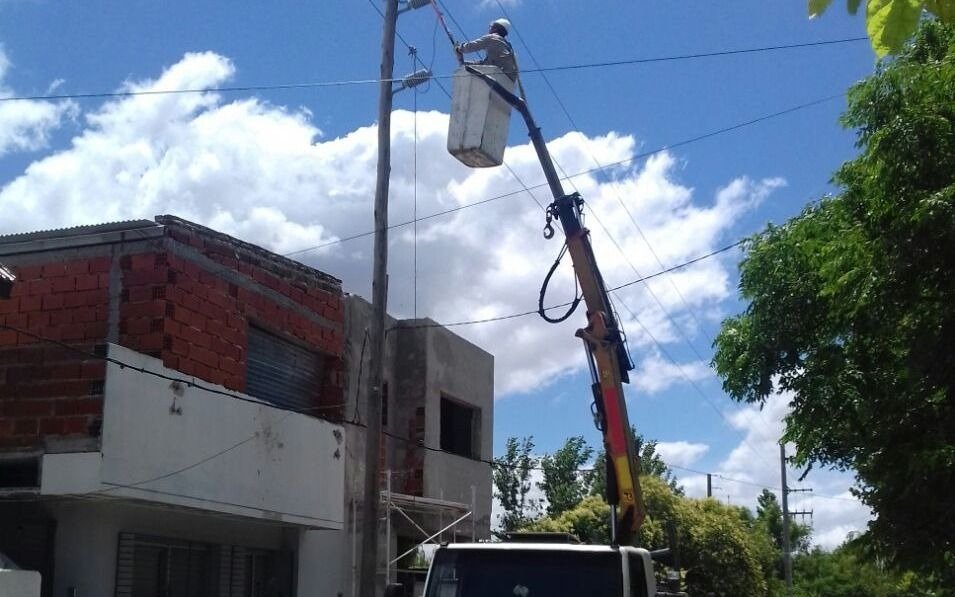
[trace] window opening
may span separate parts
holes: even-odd
[[[479,441],[477,437],[476,428],[479,418],[479,409],[442,397],[440,405],[440,446],[442,450],[461,456],[469,458],[477,458]]]

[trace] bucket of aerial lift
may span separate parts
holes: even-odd
[[[449,152],[460,161],[471,168],[501,166],[507,140],[511,108],[483,79],[470,73],[463,66],[458,68],[453,77],[451,113],[447,145]],[[508,91],[513,92],[515,83],[498,67],[486,65],[472,65],[471,67],[491,77]]]

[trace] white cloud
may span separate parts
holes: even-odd
[[[652,352],[649,356],[642,359],[637,365],[635,372],[631,373],[632,386],[650,394],[664,390],[675,384],[683,383],[687,380],[698,381],[707,377],[711,374],[710,368],[707,363],[699,361],[684,363],[678,363],[665,359],[657,352]]]
[[[0,187],[0,232],[24,231],[175,214],[284,254],[371,230],[377,132],[372,124],[326,140],[307,110],[292,110],[253,98],[226,100],[213,92],[129,97],[108,101],[84,115],[83,127],[69,146],[34,162],[20,176]],[[534,309],[540,283],[561,244],[542,240],[543,213],[525,192],[418,224],[416,285],[412,260],[415,237],[411,226],[396,227],[390,234],[390,312],[411,317],[417,287],[417,314],[445,322],[500,316]],[[666,151],[642,163],[612,168],[608,174],[576,176],[574,183],[586,198],[594,247],[609,287],[660,269],[630,219],[632,214],[663,263],[670,266],[710,251],[722,244],[735,221],[780,185],[781,180],[737,178],[708,198],[676,180],[677,159]],[[497,396],[532,391],[584,367],[583,351],[573,335],[584,319],[583,308],[566,323],[549,326],[533,316],[453,329],[496,355]],[[614,295],[632,347],[640,352],[659,343],[681,341],[673,320],[692,336],[687,308],[707,308],[713,318],[732,291],[727,263],[717,257],[684,269],[670,279],[659,278],[649,282],[666,312],[639,286],[627,287]],[[522,189],[505,168],[475,170],[466,168],[446,153],[447,115],[435,111],[417,114],[417,213],[430,214]],[[635,138],[615,133],[591,137],[573,131],[549,142],[553,155],[567,173],[590,170],[595,156],[602,164],[626,161],[636,154]],[[225,57],[207,52],[188,54],[154,80],[128,81],[121,89],[139,91],[217,87],[233,76],[236,67]],[[397,110],[392,118],[393,134],[390,220],[394,225],[412,219],[415,182],[412,173],[414,115]],[[370,296],[371,237],[296,255],[297,259],[343,279],[347,291]],[[683,373],[653,352],[641,362],[640,389],[651,392],[709,374],[703,363],[683,363]],[[508,165],[530,186],[544,182],[537,156],[529,143],[507,148]],[[569,258],[552,281],[547,304],[562,302],[574,294]],[[547,201],[544,190],[534,191],[541,203]]]
[[[780,455],[778,442],[784,430],[783,419],[789,411],[790,395],[783,394],[771,397],[762,410],[752,406],[745,407],[727,417],[731,427],[743,433],[743,439],[717,467],[713,474],[714,498],[755,509],[756,499],[763,488],[769,488],[781,499]],[[871,511],[847,490],[855,483],[852,474],[816,469],[802,481],[798,480],[799,472],[787,467],[787,485],[791,488],[812,488],[812,493],[794,493],[790,495],[790,510],[795,511],[812,511],[813,543],[825,548],[834,548],[843,542],[849,532],[863,531],[871,517]],[[680,475],[680,482],[690,497],[704,496],[706,492],[706,475]],[[791,455],[794,449],[791,445],[787,447],[787,454]]]
[[[686,467],[691,465],[695,462],[709,450],[709,446],[702,443],[695,443],[683,441],[676,441],[674,442],[658,442],[656,446],[656,450],[664,461],[668,464],[675,467]]]
[[[36,151],[46,147],[52,132],[59,127],[63,119],[75,117],[76,107],[73,102],[65,101],[56,102],[33,100],[1,100],[18,96],[15,92],[6,85],[4,81],[8,72],[12,65],[2,45],[0,45],[0,157],[12,152],[23,151]]]

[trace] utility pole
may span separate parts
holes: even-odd
[[[791,536],[790,532],[791,520],[793,516],[808,517],[812,518],[813,512],[804,510],[794,511],[789,510],[788,498],[789,494],[794,493],[813,492],[812,488],[802,488],[792,489],[788,487],[786,473],[786,456],[784,443],[780,443],[782,498],[783,530],[783,548],[785,580],[787,589],[787,596],[792,596],[792,547],[790,543]]]
[[[785,444],[780,442],[781,477],[783,526],[782,537],[786,593],[788,597],[792,597],[792,566],[790,540],[790,515],[788,509],[788,499],[789,489],[787,485]]]
[[[381,393],[387,300],[388,197],[389,193],[391,117],[393,96],[392,86],[398,0],[385,0],[380,77],[378,128],[378,156],[374,211],[374,257],[372,299],[373,314],[370,335],[371,344],[370,355],[369,381],[367,385],[366,414],[364,490],[362,514],[362,538],[359,583],[359,597],[375,597],[377,578],[379,481],[379,457],[381,437]]]
[[[712,474],[708,473],[706,474],[707,480],[707,498],[712,498],[714,490],[719,490],[724,489],[720,486],[712,485]],[[727,493],[727,503],[729,503],[729,496]]]

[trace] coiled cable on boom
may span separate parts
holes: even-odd
[[[575,298],[571,303],[566,313],[561,316],[556,318],[552,318],[547,315],[544,307],[544,303],[547,289],[551,278],[561,261],[568,248],[566,242],[562,247],[559,254],[546,275],[542,284],[539,295],[538,308],[538,314],[546,321],[553,324],[560,323],[566,320],[573,314],[582,298],[579,293],[579,285],[576,276],[574,277],[575,281]]]

